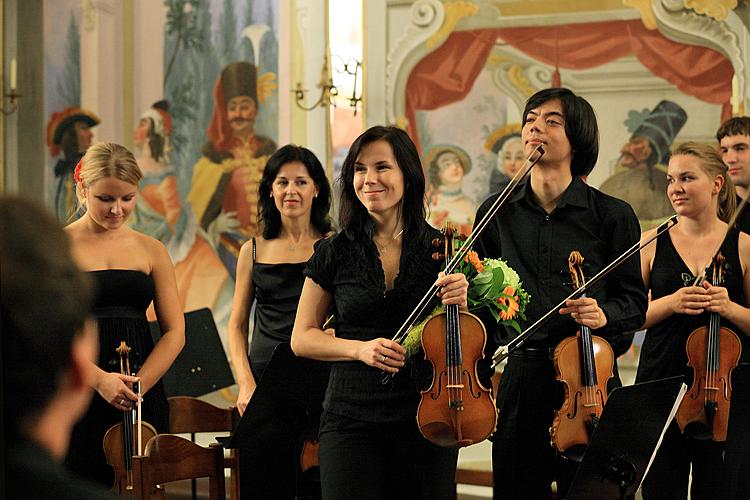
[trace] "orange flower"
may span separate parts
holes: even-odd
[[[495,300],[498,303],[503,305],[507,308],[499,311],[500,318],[504,321],[510,320],[515,316],[519,309],[518,298],[515,294],[515,289],[511,286],[507,286],[502,293],[511,297],[499,297]]]
[[[482,261],[479,258],[477,252],[473,251],[469,251],[465,258],[465,262],[470,262],[474,267],[478,273],[483,272],[484,268]]]

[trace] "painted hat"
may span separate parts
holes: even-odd
[[[662,100],[649,112],[647,108],[640,112],[630,111],[625,124],[633,136],[642,137],[648,140],[656,155],[656,163],[663,163],[668,159],[670,148],[675,138],[687,120],[687,113],[681,106],[672,101]]]
[[[60,146],[64,134],[66,130],[73,126],[75,122],[82,121],[90,127],[100,124],[100,118],[93,113],[80,107],[66,107],[63,111],[53,113],[50,117],[47,126],[46,142],[52,156],[58,156],[60,153]]]
[[[440,144],[432,147],[425,153],[423,163],[425,168],[429,169],[432,163],[442,154],[446,152],[452,152],[457,155],[464,169],[464,174],[468,173],[471,168],[471,160],[467,152],[455,145]]]
[[[485,142],[484,146],[485,150],[490,151],[496,154],[500,151],[504,144],[510,139],[516,137],[520,138],[522,128],[520,123],[511,123],[496,129],[489,135]]]
[[[250,96],[257,104],[257,69],[255,65],[245,61],[241,61],[232,63],[226,66],[221,74],[220,81],[225,105],[230,99],[240,96]]]

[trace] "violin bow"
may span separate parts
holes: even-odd
[[[732,216],[728,222],[727,230],[725,235],[720,242],[716,251],[712,254],[713,256],[707,264],[699,269],[699,274],[695,279],[692,286],[700,286],[706,279],[706,274],[705,270],[711,265],[717,255],[721,250],[721,248],[729,232],[736,222],[740,214],[745,207],[748,201],[748,197],[750,197],[750,191],[742,200],[739,206],[735,210]]]
[[[677,216],[673,215],[650,233],[642,238],[593,277],[584,284],[574,291],[525,330],[507,344],[499,347],[492,356],[492,367],[494,368],[501,362],[508,357],[511,352],[521,347],[526,340],[530,337],[565,304],[568,300],[580,297],[588,290],[617,268],[629,258],[639,252],[659,236],[673,227],[678,221]]]
[[[499,195],[479,222],[475,224],[472,231],[454,256],[446,265],[444,271],[446,275],[452,273],[465,257],[478,236],[486,227],[517,186],[528,176],[532,168],[541,159],[545,152],[541,144],[536,147],[525,161],[523,166],[514,176]],[[405,340],[410,329],[422,315],[437,292],[439,288],[433,284],[391,339],[400,344]]]

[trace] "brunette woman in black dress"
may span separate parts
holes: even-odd
[[[321,420],[319,457],[323,498],[413,498],[436,499],[454,497],[457,449],[436,446],[422,437],[415,422],[420,393],[413,372],[419,356],[412,356],[405,365],[404,348],[390,339],[433,283],[442,287],[439,297],[446,304],[456,304],[466,310],[468,283],[463,273],[439,277],[440,263],[432,259],[431,240],[441,234],[425,222],[425,180],[416,148],[406,133],[399,128],[378,126],[369,129],[354,141],[344,162],[341,176],[340,233],[319,243],[305,270],[305,280],[292,336],[292,349],[300,356],[333,362]],[[327,335],[321,327],[331,306],[336,309],[336,336]],[[395,375],[390,385],[381,384],[381,375],[384,371]]]
[[[281,343],[290,341],[294,319],[304,279],[303,269],[313,252],[313,244],[329,232],[331,227],[328,213],[330,206],[330,189],[323,166],[311,151],[303,147],[288,145],[281,148],[268,159],[259,188],[261,236],[250,240],[242,246],[239,257],[233,306],[228,329],[229,349],[239,389],[237,408],[243,414],[274,350]],[[241,496],[251,498],[298,498],[319,497],[319,485],[302,474],[299,466],[301,431],[293,414],[285,414],[256,430],[268,446],[241,452]],[[248,350],[249,314],[255,302],[255,323]]]

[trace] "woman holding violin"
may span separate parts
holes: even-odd
[[[720,344],[721,356],[728,357],[733,346],[741,349],[743,360],[750,354],[750,310],[747,306],[750,295],[750,237],[727,224],[735,209],[735,193],[727,168],[716,151],[709,146],[695,143],[685,143],[673,150],[668,166],[667,177],[668,181],[667,194],[679,220],[679,224],[658,238],[656,244],[644,248],[641,253],[643,279],[650,292],[650,299],[645,325],[647,332],[641,352],[636,382],[643,382],[678,375],[686,375],[692,380],[692,366],[706,354],[699,349],[685,349],[688,338],[696,328],[709,326],[709,316],[717,314],[722,327],[732,331]],[[699,440],[682,433],[676,421],[671,423],[642,487],[644,499],[688,498],[688,479],[692,465],[691,499],[718,498],[723,474],[722,458],[724,443],[709,436]],[[696,277],[704,273],[703,266],[712,261],[703,281],[696,284]],[[722,280],[714,281],[714,270],[721,275]],[[723,258],[713,263],[718,250]]]
[[[540,91],[529,99],[523,113],[522,143],[527,157],[540,144],[545,152],[527,179],[518,186],[479,238],[475,249],[481,257],[502,258],[517,272],[531,298],[521,328],[529,327],[574,291],[568,259],[572,251],[578,251],[583,259],[582,273],[590,278],[618,257],[639,239],[639,223],[630,206],[587,185],[581,178],[592,171],[598,157],[598,129],[595,115],[589,103],[566,88],[553,88]],[[564,496],[575,469],[575,463],[557,456],[550,444],[550,431],[555,413],[563,404],[563,386],[557,380],[553,358],[556,346],[585,326],[598,336],[608,339],[624,331],[634,330],[643,323],[647,299],[640,277],[638,260],[634,258],[627,261],[584,297],[571,300],[527,341],[510,355],[498,391],[499,423],[493,439],[494,497],[498,499],[550,499],[552,481],[557,481],[558,497]],[[496,329],[494,342],[505,345],[516,334]],[[493,195],[480,207],[475,220],[481,220],[498,195]]]
[[[121,145],[110,143],[98,143],[88,149],[75,171],[76,190],[79,203],[85,214],[65,228],[71,240],[72,253],[80,267],[90,273],[97,287],[97,296],[93,312],[97,319],[99,331],[99,357],[93,385],[97,392],[85,416],[74,429],[66,462],[73,471],[111,487],[116,479],[113,468],[106,463],[110,453],[120,454],[123,448],[103,451],[103,439],[106,431],[115,424],[123,422],[123,417],[139,400],[133,384],[140,382],[143,418],[161,432],[168,432],[168,405],[160,379],[172,364],[184,345],[184,319],[178,298],[174,270],[166,248],[159,242],[128,227],[126,223],[136,204],[137,189],[142,174],[131,152]],[[163,334],[158,343],[154,346],[145,311],[152,302]],[[128,360],[134,375],[120,373],[120,356],[116,350],[124,340],[130,350]]]
[[[421,436],[415,420],[419,398],[416,355],[405,362],[403,347],[390,339],[417,304],[421,295],[434,284],[441,287],[438,297],[445,304],[455,304],[466,310],[468,283],[463,274],[439,275],[440,263],[432,258],[431,240],[441,235],[425,221],[425,180],[416,148],[406,133],[399,128],[376,126],[367,130],[354,141],[344,162],[340,179],[341,195],[339,214],[341,233],[319,242],[305,270],[305,280],[292,336],[292,349],[300,356],[333,362],[321,421],[319,457],[323,498],[413,498],[436,499],[455,497],[456,447],[438,447]],[[337,319],[336,336],[327,335],[321,328],[326,316],[333,306]],[[395,374],[388,384],[381,383],[383,373]]]
[[[324,169],[314,153],[304,147],[286,145],[275,152],[267,161],[259,187],[260,223],[263,233],[242,245],[239,255],[233,305],[228,327],[229,349],[239,387],[237,408],[242,415],[277,345],[290,340],[298,302],[304,280],[303,270],[313,251],[313,244],[331,231],[328,214],[330,206],[330,189]],[[256,448],[241,452],[241,493],[249,498],[311,498],[320,496],[320,486],[306,478],[300,469],[300,447],[308,422],[304,422],[301,430],[292,413],[280,415],[262,429],[257,429],[267,446],[260,450]],[[255,301],[255,323],[251,341],[248,347],[249,315]]]

